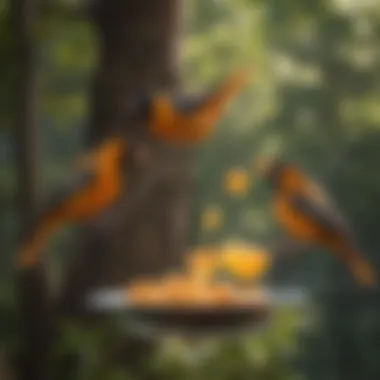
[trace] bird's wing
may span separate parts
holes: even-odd
[[[291,201],[292,205],[297,211],[314,220],[326,230],[335,231],[348,237],[352,237],[352,231],[347,219],[344,216],[342,212],[329,196],[320,188],[314,185],[309,188],[307,193],[296,193],[291,196]]]
[[[193,113],[196,109],[202,105],[207,101],[210,96],[210,94],[206,93],[208,94],[193,94],[181,95],[173,97],[172,101],[173,107],[177,110],[182,114]]]
[[[89,168],[86,170],[82,170],[77,172],[73,174],[71,178],[64,183],[59,186],[49,197],[45,203],[43,209],[43,214],[45,215],[58,208],[62,205],[71,197],[77,193],[81,189],[85,188],[91,184],[96,178],[96,172]]]

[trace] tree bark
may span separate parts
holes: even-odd
[[[37,203],[37,134],[37,67],[36,56],[37,48],[35,38],[38,8],[38,0],[12,0],[11,5],[12,28],[14,37],[15,55],[15,62],[18,72],[15,88],[16,98],[14,134],[15,132],[16,163],[18,178],[18,195],[17,202],[19,214],[21,237],[25,234],[33,221]],[[51,320],[47,281],[42,266],[17,276],[24,347],[19,368],[20,372],[20,379],[31,380],[42,380],[48,378],[48,369],[51,333],[50,328]]]
[[[146,142],[153,155],[152,167],[148,166],[143,170],[132,167],[126,174],[128,181],[125,197],[127,202],[132,187],[136,189],[143,179],[153,175],[153,166],[159,164],[168,169],[151,190],[140,203],[133,214],[126,215],[113,231],[105,236],[96,235],[90,231],[84,242],[84,247],[69,270],[61,304],[65,312],[74,313],[83,309],[84,296],[100,286],[121,285],[137,276],[158,273],[178,265],[185,248],[187,231],[188,209],[188,196],[191,180],[189,168],[191,161],[188,154],[152,141],[148,138]],[[133,136],[139,136],[144,139],[145,125],[138,104],[141,97],[155,90],[174,89],[177,82],[178,58],[178,46],[180,34],[182,0],[162,0],[158,1],[144,0],[135,1],[115,0],[100,0],[93,11],[94,21],[99,36],[100,46],[100,58],[92,94],[92,113],[89,125],[89,145],[96,143],[110,133],[121,129]],[[131,358],[131,353],[137,353],[136,345],[128,349],[128,355],[134,363],[136,357]]]
[[[15,39],[15,63],[18,67],[18,73],[15,93],[17,97],[16,102],[15,123],[16,155],[19,189],[17,203],[21,212],[25,222],[23,227],[25,228],[32,219],[35,211],[37,196],[37,185],[36,181],[37,165],[37,152],[38,148],[37,144],[36,95],[36,50],[34,38],[35,33],[34,29],[36,20],[37,10],[37,1],[15,0],[11,2],[13,7],[11,11],[13,18],[13,28]]]

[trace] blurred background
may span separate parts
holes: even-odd
[[[183,89],[197,91],[207,89],[237,66],[247,66],[252,69],[252,82],[223,116],[212,139],[197,147],[195,154],[196,176],[191,190],[186,245],[201,245],[228,240],[242,240],[272,247],[280,234],[269,211],[269,195],[253,171],[253,161],[258,154],[278,152],[296,162],[325,183],[351,218],[364,251],[374,264],[379,266],[380,182],[379,169],[380,153],[380,4],[377,0],[192,0],[184,3],[183,16],[176,15],[182,24],[179,34],[178,73]],[[0,272],[0,380],[18,378],[19,355],[25,348],[20,322],[23,318],[15,285],[12,259],[19,242],[20,229],[27,212],[69,173],[71,162],[84,148],[93,106],[93,79],[100,64],[96,20],[86,16],[85,8],[92,2],[76,0],[32,1],[0,0],[0,238],[2,249]],[[132,373],[127,359],[129,351],[120,350],[122,334],[114,322],[93,326],[66,319],[59,324],[59,332],[50,347],[49,374],[29,379],[108,380],[143,378],[181,379],[327,379],[380,379],[380,295],[377,290],[358,290],[345,270],[332,256],[309,249],[305,254],[275,266],[268,276],[269,284],[306,288],[311,293],[312,305],[301,309],[285,308],[278,310],[268,329],[236,339],[207,341],[195,348],[192,343],[170,338],[144,360],[146,372]],[[47,286],[53,294],[57,293],[79,247],[76,243],[80,231],[68,229],[57,235],[49,245],[45,269]],[[115,22],[115,34],[119,24],[133,23],[126,11]],[[170,1],[164,0],[162,9],[170,8]],[[26,12],[17,12],[23,5]]]

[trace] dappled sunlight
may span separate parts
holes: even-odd
[[[229,169],[226,173],[224,177],[224,188],[227,193],[231,196],[242,196],[246,195],[250,185],[250,179],[246,170],[242,168],[232,168],[234,169]]]
[[[208,206],[202,211],[201,218],[201,229],[204,231],[214,231],[219,229],[223,222],[223,212],[220,207],[212,206]]]

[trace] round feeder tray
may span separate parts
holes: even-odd
[[[100,291],[90,296],[87,304],[94,312],[113,313],[119,313],[128,330],[139,335],[155,336],[173,334],[196,336],[229,335],[263,327],[269,319],[272,309],[280,304],[299,303],[304,301],[300,298],[288,292],[265,292],[265,298],[254,300],[243,305],[227,306],[203,306],[185,305],[180,307],[176,306],[153,305],[151,306],[133,305],[127,298],[124,291],[110,289]]]
[[[215,307],[163,308],[140,308],[136,309],[131,312],[132,319],[140,324],[141,327],[146,326],[145,330],[155,334],[164,333],[162,334],[177,333],[183,335],[213,335],[238,333],[246,329],[251,329],[263,324],[267,319],[270,313],[270,309],[269,305],[257,305],[251,306],[228,308]]]

